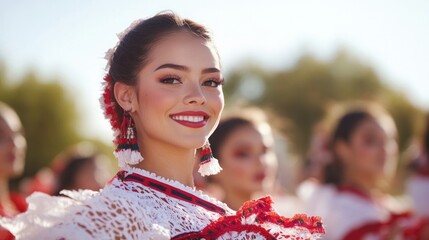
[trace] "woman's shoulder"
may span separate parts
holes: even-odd
[[[90,192],[84,192],[82,191],[78,193],[71,193],[75,196],[80,196],[76,199],[69,197],[63,197],[51,196],[44,193],[36,192],[31,195],[26,199],[29,207],[27,211],[18,215],[13,218],[4,218],[0,219],[0,224],[14,234],[19,239],[29,239],[33,236],[44,236],[44,229],[47,230],[59,223],[67,224],[66,223],[72,220],[72,216],[68,214],[70,210],[80,208],[83,203],[83,198],[88,198],[96,193]]]
[[[0,223],[21,239],[32,239],[36,236],[41,239],[113,239],[117,238],[134,239],[167,239],[183,231],[177,232],[177,225],[183,224],[197,231],[221,215],[229,215],[235,213],[223,204],[189,187],[183,186],[176,182],[161,178],[144,171],[130,171],[121,173],[115,177],[101,190],[96,192],[88,190],[74,191],[61,191],[64,196],[56,197],[41,193],[35,193],[28,198],[29,210],[11,219],[1,219]],[[183,219],[188,219],[187,223],[183,223]],[[199,219],[198,225],[194,220]]]
[[[145,219],[145,211],[131,199],[132,195],[110,185],[98,192],[89,190],[69,191],[62,191],[63,196],[50,196],[46,194],[37,192],[28,197],[29,209],[25,212],[13,218],[5,219],[1,219],[0,224],[7,228],[19,239],[32,239],[36,236],[41,239],[55,239],[59,238],[70,239],[89,239],[112,238],[119,236],[127,236],[128,233],[132,239],[133,228],[147,228]],[[139,224],[130,224],[128,219],[135,219]],[[117,229],[124,229],[118,233]]]

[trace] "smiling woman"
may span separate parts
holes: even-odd
[[[290,219],[278,215],[271,207],[272,200],[268,197],[245,203],[236,213],[224,204],[194,189],[193,170],[196,150],[202,148],[200,174],[205,175],[217,174],[221,168],[213,157],[207,140],[218,124],[224,104],[222,87],[223,80],[219,56],[208,32],[204,27],[188,19],[182,19],[172,13],[161,13],[151,18],[135,22],[123,35],[118,45],[108,53],[108,73],[105,78],[105,90],[102,97],[102,105],[115,133],[116,155],[121,169],[113,179],[100,191],[61,191],[66,197],[50,197],[37,192],[28,199],[31,210],[13,219],[1,219],[0,223],[14,233],[17,239],[288,239],[292,237],[318,238],[323,229],[319,218],[303,216]]]

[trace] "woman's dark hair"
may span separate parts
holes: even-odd
[[[51,164],[51,168],[55,176],[56,180],[55,185],[52,190],[52,195],[59,195],[59,192],[64,189],[73,190],[75,187],[76,181],[80,176],[81,170],[97,164],[98,160],[104,160],[103,157],[104,155],[100,152],[96,146],[91,143],[87,142],[80,142],[65,149],[56,155]]]
[[[325,178],[324,179],[325,183],[340,184],[343,180],[343,175],[344,167],[341,160],[338,155],[335,151],[334,147],[336,143],[340,141],[349,142],[356,129],[360,126],[360,124],[366,120],[374,118],[370,113],[362,110],[358,110],[356,111],[349,112],[340,118],[331,136],[330,146],[333,156],[332,162],[331,162],[325,166],[324,174]]]
[[[426,129],[423,141],[423,146],[424,150],[429,157],[429,113],[426,118]]]
[[[85,156],[73,155],[68,157],[70,159],[64,159],[65,163],[61,172],[57,173],[58,175],[56,190],[54,191],[54,195],[60,195],[60,190],[67,189],[72,190],[76,181],[76,178],[79,177],[78,173],[83,169],[89,166],[89,164],[95,164],[95,162],[97,155],[91,155]]]
[[[139,20],[127,29],[125,34],[118,44],[109,60],[110,67],[108,72],[113,86],[117,82],[122,82],[128,85],[135,85],[137,80],[137,76],[142,67],[147,63],[148,57],[153,46],[160,40],[168,34],[183,31],[188,32],[209,42],[212,41],[209,31],[203,26],[189,19],[183,19],[171,12],[165,12],[157,14],[153,17],[143,20]],[[111,91],[111,96],[115,103],[115,109],[119,119],[122,119],[123,111],[115,99],[112,86]]]
[[[244,126],[251,126],[254,124],[252,121],[242,118],[238,117],[234,117],[221,121],[216,129],[210,137],[209,140],[211,149],[212,149],[213,156],[221,161],[219,154],[220,153],[220,149],[227,138],[237,129]]]

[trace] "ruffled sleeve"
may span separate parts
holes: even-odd
[[[187,239],[215,239],[219,240],[228,239],[319,239],[324,232],[322,223],[319,217],[312,217],[301,214],[295,216],[291,218],[282,217],[273,210],[271,197],[267,196],[259,199],[246,202],[234,215],[221,217],[216,221],[211,223],[200,232],[196,233],[190,233],[178,236],[172,239],[178,240]]]
[[[13,218],[4,218],[0,219],[0,224],[7,229],[18,239],[61,239],[61,237],[78,237],[82,239],[89,239],[88,234],[80,228],[77,228],[72,231],[67,231],[67,228],[70,227],[65,218],[66,213],[76,204],[79,202],[70,198],[64,197],[53,197],[43,193],[36,192],[26,199],[30,206],[25,213],[20,214]],[[58,235],[58,231],[62,231],[60,235]],[[57,226],[53,228],[56,224]]]
[[[46,240],[55,239],[78,239],[82,240],[91,239],[170,239],[170,234],[168,230],[161,226],[146,221],[145,213],[134,204],[135,200],[129,196],[125,197],[114,193],[105,194],[88,190],[82,191],[62,191],[68,197],[54,197],[41,193],[33,193],[27,200],[29,204],[29,209],[24,213],[20,214],[13,218],[0,218],[0,224],[11,232],[18,239],[42,239]]]

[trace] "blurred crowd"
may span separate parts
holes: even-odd
[[[59,153],[52,161],[51,165],[39,170],[35,176],[30,178],[24,178],[20,183],[17,191],[11,191],[9,185],[9,181],[23,173],[25,162],[26,149],[27,145],[22,124],[19,117],[13,109],[4,103],[0,102],[0,216],[12,217],[19,213],[27,210],[27,205],[25,198],[29,196],[34,192],[43,192],[52,195],[61,195],[61,190],[71,190],[88,189],[96,191],[102,188],[111,174],[108,168],[108,159],[94,145],[88,142],[82,142],[72,146]],[[13,235],[6,231],[0,228],[0,239],[14,239]]]
[[[285,137],[277,130],[274,117],[261,109],[254,107],[231,109],[223,114],[223,118],[209,140],[214,155],[219,161],[223,171],[217,175],[203,178],[195,171],[195,186],[223,202],[236,211],[245,201],[269,194],[273,196],[277,211],[290,218],[297,213],[305,213],[321,216],[327,232],[325,238],[331,240],[352,239],[429,239],[429,121],[429,116],[426,123],[426,129],[421,138],[414,142],[407,152],[407,173],[402,185],[406,189],[399,194],[396,188],[401,188],[394,182],[399,156],[397,131],[393,119],[385,109],[375,103],[361,103],[357,104],[346,104],[329,109],[324,118],[313,129],[313,137],[309,139],[310,147],[301,168],[291,168],[292,155],[284,152]],[[102,188],[112,174],[108,168],[107,157],[89,142],[82,142],[72,146],[57,154],[50,165],[40,170],[34,177],[22,180],[17,191],[10,191],[9,180],[22,175],[25,163],[26,141],[22,125],[18,116],[12,108],[0,101],[0,216],[13,216],[27,209],[25,198],[38,191],[54,195],[61,195],[61,191],[85,189],[96,190]],[[0,239],[14,239],[7,231],[0,229]],[[284,181],[294,181],[295,185]],[[416,235],[421,238],[409,238]]]

